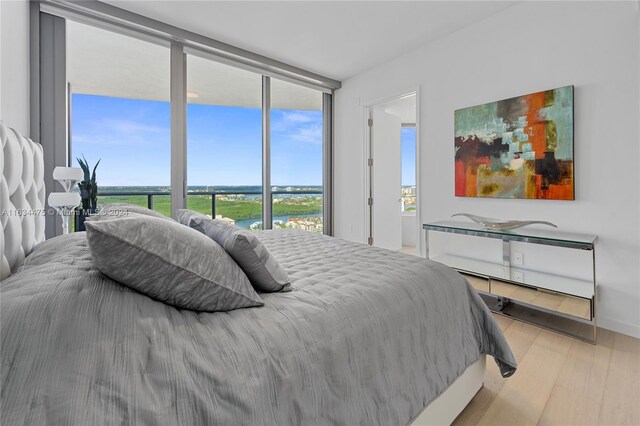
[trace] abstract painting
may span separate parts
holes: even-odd
[[[573,85],[461,109],[455,111],[455,195],[463,197],[574,200],[573,105]]]

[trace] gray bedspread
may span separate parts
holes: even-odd
[[[126,424],[207,425],[399,425],[406,424],[483,354],[493,355],[505,377],[515,372],[515,360],[498,325],[474,290],[460,275],[444,265],[407,255],[301,231],[263,231],[259,236],[290,274],[292,292],[262,294],[265,306],[220,313],[197,313],[168,306],[126,288],[101,274],[92,264],[84,232],[60,237],[41,243],[27,259],[22,271],[1,283],[1,424],[104,425]]]

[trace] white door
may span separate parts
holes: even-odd
[[[373,120],[371,134],[371,152],[372,156],[371,183],[371,192],[373,200],[371,211],[371,230],[374,246],[395,250],[402,249],[401,183],[401,122],[400,118],[377,109],[373,109],[372,116]]]

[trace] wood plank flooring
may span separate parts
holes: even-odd
[[[488,358],[487,369],[484,386],[455,421],[453,425],[607,425],[640,425],[640,340],[599,328],[597,345],[589,344],[498,315],[494,315],[503,330],[519,364],[517,372],[510,378],[502,379],[493,359]]]
[[[599,328],[596,346],[499,315],[494,315],[504,332],[518,363],[518,371],[510,378],[502,378],[493,359],[488,357],[484,386],[455,421],[453,425],[555,425],[566,426],[601,425],[605,426],[624,425],[640,426],[640,340]],[[517,298],[579,316],[588,314],[583,303],[579,303],[573,298],[538,292],[506,283],[495,282],[493,290],[515,297],[514,292],[519,292]],[[473,286],[484,291],[489,291],[486,280],[466,276]],[[409,248],[403,248],[402,252],[414,254]]]
[[[414,246],[403,246],[399,251],[406,254],[417,255],[416,252],[416,247]]]

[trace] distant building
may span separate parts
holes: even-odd
[[[221,215],[216,215],[216,219],[219,220],[221,220],[227,223],[231,224],[235,224],[235,220],[230,218],[224,217]]]
[[[323,229],[322,218],[316,218],[289,218],[286,224],[287,227],[295,229],[302,229],[306,231],[317,232],[322,233]]]
[[[403,187],[401,192],[403,196],[411,196],[416,194],[416,187],[414,186],[410,186],[412,187]]]

